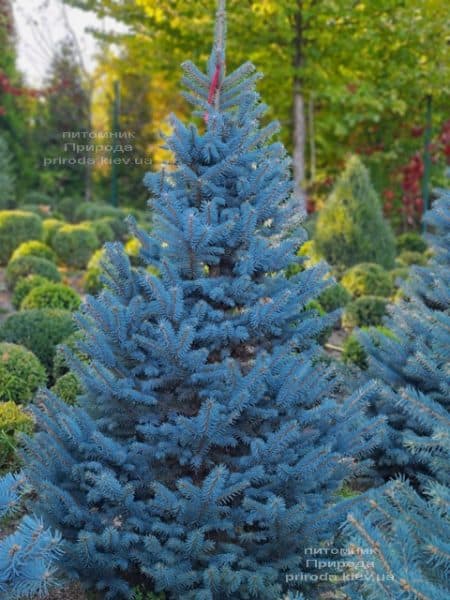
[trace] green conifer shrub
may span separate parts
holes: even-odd
[[[349,267],[359,263],[371,262],[379,264],[387,269],[394,267],[395,247],[395,239],[389,224],[384,220],[380,201],[370,181],[369,173],[357,156],[353,156],[349,161],[344,172],[337,182],[332,194],[319,214],[315,234],[315,239],[318,250],[332,265]]]
[[[386,313],[387,300],[385,298],[376,296],[362,296],[349,303],[345,308],[342,319],[342,323],[345,328],[360,327],[374,325],[380,325]]]
[[[52,262],[56,263],[56,254],[48,245],[43,242],[36,240],[29,240],[31,241],[24,242],[18,246],[11,256],[11,261],[26,256],[34,256],[39,258],[43,258]]]
[[[99,247],[100,243],[94,231],[88,226],[80,224],[78,225],[73,225],[65,224],[55,234],[53,240],[53,247],[57,255],[60,262],[67,266],[77,268],[85,268],[93,252]]]
[[[18,445],[18,437],[20,433],[25,433],[29,435],[33,432],[33,419],[18,405],[10,400],[6,402],[0,402],[0,472],[9,471],[15,467],[18,460],[16,453],[16,449]]]
[[[342,285],[354,298],[368,295],[386,297],[391,296],[393,289],[392,282],[389,273],[383,269],[380,265],[373,263],[362,263],[352,267],[345,272],[341,280]]]
[[[13,291],[19,280],[30,275],[38,275],[45,278],[50,281],[57,282],[61,281],[61,276],[56,265],[52,262],[46,259],[33,256],[24,256],[10,261],[8,264],[5,275],[5,280],[9,290]]]
[[[103,284],[101,280],[102,269],[101,268],[101,260],[105,257],[105,253],[103,249],[98,249],[91,257],[87,265],[86,271],[83,277],[82,285],[85,292],[92,295],[95,295],[99,293],[103,287]]]
[[[9,150],[6,140],[2,137],[0,137],[0,209],[9,209],[14,207],[16,202],[15,191],[15,180],[12,157]]]
[[[397,252],[400,253],[404,251],[409,251],[423,253],[427,250],[427,244],[423,238],[419,233],[415,232],[407,232],[402,234],[397,237],[396,242]]]
[[[43,219],[43,239],[44,243],[53,248],[53,240],[56,233],[65,223],[61,220],[55,218]]]
[[[69,371],[56,380],[54,385],[50,390],[69,405],[74,405],[78,396],[83,392],[82,388],[78,379],[73,372]]]
[[[59,283],[48,282],[36,287],[34,287],[23,300],[20,306],[21,310],[25,310],[39,308],[52,308],[73,311],[77,310],[80,306],[81,300],[79,296],[72,288],[65,284]]]
[[[11,301],[12,304],[15,309],[18,310],[23,300],[34,287],[37,287],[50,281],[48,279],[39,275],[29,275],[19,280],[16,285],[12,294]]]
[[[115,240],[115,235],[114,231],[109,222],[104,219],[97,220],[91,221],[86,221],[80,224],[86,225],[92,230],[97,237],[99,241],[102,245],[106,242],[110,242]]]
[[[401,252],[397,258],[396,263],[401,267],[416,265],[420,266],[424,266],[428,263],[427,257],[425,254],[415,251],[406,250]]]
[[[37,358],[31,351],[24,347],[13,343],[0,342],[0,402],[12,401],[18,403],[27,403],[31,401],[38,387],[45,385],[47,378],[46,373],[44,368]]]
[[[32,309],[10,315],[0,325],[0,341],[4,341],[22,345],[32,351],[50,374],[52,370],[55,347],[77,329],[71,312],[57,309]]]
[[[23,242],[30,240],[40,240],[43,236],[42,220],[35,214],[23,211],[16,210],[12,211],[8,210],[0,211],[0,264],[3,265],[7,264],[14,250]]]
[[[322,292],[318,298],[318,302],[324,310],[324,311],[328,313],[343,307],[346,306],[351,299],[351,294],[339,283],[337,283],[328,287]]]

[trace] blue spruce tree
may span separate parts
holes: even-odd
[[[44,527],[42,521],[33,516],[28,515],[23,517],[16,531],[10,535],[0,540],[0,600],[18,600],[25,597],[42,597],[47,595],[49,589],[55,582],[55,565],[61,551],[59,534],[54,535]],[[21,498],[25,481],[24,476],[8,473],[0,479],[0,519],[17,512],[21,504]]]
[[[417,489],[404,479],[394,480],[365,497],[357,509],[349,515],[345,528],[347,534],[356,545],[371,549],[370,561],[373,565],[356,571],[357,578],[348,588],[349,598],[375,600],[386,598],[412,600],[446,600],[450,595],[450,447],[449,376],[450,321],[448,311],[450,303],[450,193],[444,192],[425,217],[426,224],[432,231],[430,238],[434,252],[434,257],[429,267],[417,268],[413,278],[405,287],[409,300],[395,312],[391,321],[397,340],[391,360],[386,355],[382,361],[377,347],[378,365],[386,365],[383,373],[393,392],[385,398],[384,408],[389,400],[396,402],[391,405],[390,419],[398,410],[406,427],[395,432],[395,441],[400,444],[390,456],[406,456],[405,463],[415,470]],[[402,365],[402,369],[394,371],[396,365]],[[400,355],[399,348],[403,348],[404,354]]]
[[[374,413],[387,415],[390,427],[389,444],[384,446],[377,459],[380,472],[385,478],[400,472],[410,477],[421,471],[423,453],[412,452],[416,443],[422,444],[438,426],[444,433],[450,426],[449,409],[450,385],[449,361],[450,335],[450,193],[443,191],[431,210],[427,213],[424,220],[429,232],[429,240],[434,255],[426,267],[414,266],[410,276],[403,284],[403,299],[392,308],[390,316],[383,324],[392,331],[387,335],[378,331],[361,332],[359,337],[368,355],[368,376],[382,380],[386,386],[373,403]]]
[[[275,600],[287,588],[285,574],[302,571],[302,549],[328,541],[348,510],[347,502],[337,502],[342,483],[364,469],[366,454],[374,448],[382,419],[367,419],[363,412],[377,389],[373,383],[342,398],[343,384],[321,356],[315,340],[333,317],[322,317],[305,306],[325,288],[324,263],[285,279],[284,270],[293,262],[304,232],[295,223],[296,205],[291,196],[290,164],[282,144],[269,142],[278,125],[259,126],[265,109],[253,87],[259,76],[248,62],[227,76],[224,67],[224,11],[219,9],[215,44],[206,75],[191,63],[184,64],[186,96],[195,106],[199,124],[186,126],[172,117],[173,134],[166,141],[175,158],[175,166],[145,177],[152,194],[154,228],[151,236],[129,223],[142,245],[142,267],[132,267],[121,244],[107,244],[105,288],[98,298],[89,297],[78,319],[85,336],[80,349],[90,358],[87,363],[70,360],[86,391],[71,408],[47,391],[41,396],[36,416],[41,431],[26,443],[27,475],[38,496],[33,509],[62,534],[64,552],[60,564],[67,574],[102,592],[102,598],[130,598],[132,585],[143,584],[174,599],[211,600],[256,598]]]

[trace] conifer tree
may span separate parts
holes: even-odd
[[[10,208],[14,206],[15,202],[15,181],[12,162],[12,158],[6,142],[3,137],[0,137],[0,209]]]
[[[366,262],[377,263],[386,268],[394,267],[395,249],[395,239],[392,231],[387,221],[383,218],[381,202],[371,183],[369,173],[357,155],[350,158],[342,175],[337,181],[332,193],[318,217],[315,238],[318,250],[332,265],[347,267]]]
[[[71,356],[71,365],[86,391],[72,408],[47,391],[41,396],[36,416],[40,430],[26,445],[26,473],[38,497],[33,509],[62,534],[64,552],[60,564],[67,574],[100,591],[104,598],[131,598],[131,587],[139,582],[174,599],[211,600],[255,598],[275,600],[286,588],[286,573],[302,570],[303,549],[329,540],[348,510],[347,501],[337,502],[337,493],[345,481],[363,470],[383,420],[365,418],[364,409],[378,388],[372,383],[342,398],[343,384],[322,356],[314,339],[331,321],[305,306],[327,286],[325,264],[316,265],[286,280],[284,270],[293,262],[303,234],[299,227],[291,237],[296,212],[288,161],[283,145],[269,141],[277,129],[276,123],[260,128],[259,121],[265,109],[253,87],[259,76],[248,63],[226,76],[224,50],[224,10],[218,10],[216,39],[206,75],[190,62],[184,64],[186,96],[197,109],[198,125],[186,126],[172,117],[173,133],[166,141],[175,158],[175,166],[145,177],[152,194],[154,228],[150,236],[130,221],[131,229],[142,244],[141,267],[132,267],[121,244],[106,245],[105,287],[98,298],[88,298],[78,319],[84,338],[79,347],[90,359],[86,364]]]
[[[47,595],[50,586],[54,583],[55,565],[61,550],[59,544],[60,538],[58,534],[53,535],[49,530],[44,528],[42,521],[31,515],[26,515],[21,521],[16,531],[0,541],[0,600],[18,600],[25,597],[42,597]],[[21,497],[25,481],[23,475],[15,475],[8,473],[0,479],[0,519],[17,512],[21,504]]]
[[[373,404],[374,413],[388,416],[390,428],[390,444],[384,446],[376,460],[382,474],[385,478],[400,472],[414,478],[419,471],[430,471],[421,458],[433,454],[438,462],[440,454],[438,439],[444,439],[450,429],[449,399],[450,395],[449,351],[450,341],[450,193],[441,191],[441,196],[434,204],[433,209],[427,213],[424,220],[429,232],[428,238],[434,254],[427,266],[416,266],[411,269],[411,275],[402,287],[403,299],[392,308],[390,317],[385,320],[385,325],[390,331],[388,335],[379,330],[360,333],[359,337],[368,355],[368,376],[380,379],[386,385]],[[442,471],[448,470],[448,465],[441,461]],[[425,447],[424,452],[416,450]]]

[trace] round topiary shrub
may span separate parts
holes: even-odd
[[[98,248],[100,244],[98,239],[94,232],[87,225],[66,225],[56,231],[53,241],[53,247],[57,254],[59,260],[65,265],[76,268],[85,268],[88,261],[94,251]]]
[[[11,261],[15,260],[15,259],[27,256],[34,256],[39,258],[43,258],[52,262],[56,262],[56,255],[54,251],[46,244],[40,241],[36,240],[32,240],[30,241],[24,242],[18,246],[11,256]]]
[[[35,355],[25,347],[12,343],[0,342],[0,402],[11,401],[18,403],[26,403],[31,401],[38,387],[45,385],[47,378],[46,373],[44,368]]]
[[[69,371],[60,377],[55,383],[55,384],[50,390],[59,397],[65,402],[71,405],[75,405],[77,397],[81,394],[83,390],[79,381],[75,374]]]
[[[52,372],[54,354],[56,346],[75,331],[76,326],[71,312],[57,309],[34,309],[13,314],[7,317],[0,325],[0,341],[4,341],[22,345],[31,350],[45,367],[48,373]]]
[[[38,308],[52,308],[73,311],[77,310],[80,306],[81,300],[78,294],[70,287],[62,283],[57,283],[49,282],[33,288],[23,300],[20,306],[21,310],[26,310]]]
[[[373,263],[361,263],[347,270],[344,274],[341,280],[341,284],[354,298],[369,295],[387,297],[392,293],[392,283],[388,272],[383,269],[380,265]]]
[[[102,246],[105,242],[111,242],[115,240],[115,235],[113,229],[107,221],[103,219],[99,219],[94,221],[82,223],[92,229],[92,230],[97,237]]]
[[[21,407],[11,401],[0,403],[0,473],[4,470],[12,471],[17,466],[18,458],[15,454],[15,450],[18,445],[20,433],[32,434],[34,426],[31,416],[24,412]]]
[[[326,313],[328,313],[343,307],[351,300],[351,296],[349,292],[340,284],[336,283],[337,284],[331,285],[324,290],[317,299],[319,303],[322,307]]]
[[[65,223],[58,219],[52,218],[43,220],[43,239],[44,243],[53,248],[53,240],[56,233]]]
[[[5,276],[6,284],[10,290],[14,290],[19,280],[30,275],[38,275],[50,281],[57,282],[61,281],[61,276],[55,264],[52,262],[45,259],[32,256],[26,256],[10,261],[7,267]]]
[[[12,304],[14,308],[19,309],[21,304],[23,300],[33,288],[37,287],[41,285],[49,282],[49,280],[39,275],[30,275],[26,277],[19,280],[14,288],[11,300]]]
[[[30,240],[42,240],[43,232],[42,220],[36,215],[32,213],[17,210],[11,211],[0,211],[0,264],[4,265],[7,264],[14,250],[23,242]]]
[[[71,370],[66,357],[65,349],[74,354],[78,360],[84,362],[88,361],[88,357],[79,348],[79,342],[83,340],[83,333],[77,330],[55,348],[55,352],[53,366],[53,377],[55,381]]]
[[[376,325],[380,325],[385,314],[388,301],[384,298],[375,296],[364,296],[354,300],[346,306],[343,314],[342,323],[345,328],[350,328]]]
[[[423,254],[416,251],[411,251],[407,250],[400,253],[400,254],[397,258],[396,263],[401,267],[407,267],[412,265],[425,266],[427,263],[427,257]]]
[[[376,193],[370,181],[369,174],[359,158],[355,155],[349,161],[344,172],[337,182],[332,194],[319,214],[315,232],[315,240],[318,250],[331,265],[349,267],[359,263],[369,262],[379,264],[388,269],[394,267],[395,249],[395,238],[388,222],[383,218],[381,202]]]
[[[397,237],[396,242],[397,252],[400,253],[406,251],[416,252],[423,253],[427,250],[427,245],[424,239],[419,233],[415,232],[407,232],[402,234]]]

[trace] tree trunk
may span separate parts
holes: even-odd
[[[301,210],[306,211],[306,199],[304,190],[305,170],[306,121],[305,116],[305,105],[303,93],[303,83],[300,71],[304,61],[303,49],[303,25],[302,0],[297,0],[297,10],[294,19],[294,52],[293,67],[294,71],[293,84],[293,160],[294,192],[297,197],[299,204]]]

